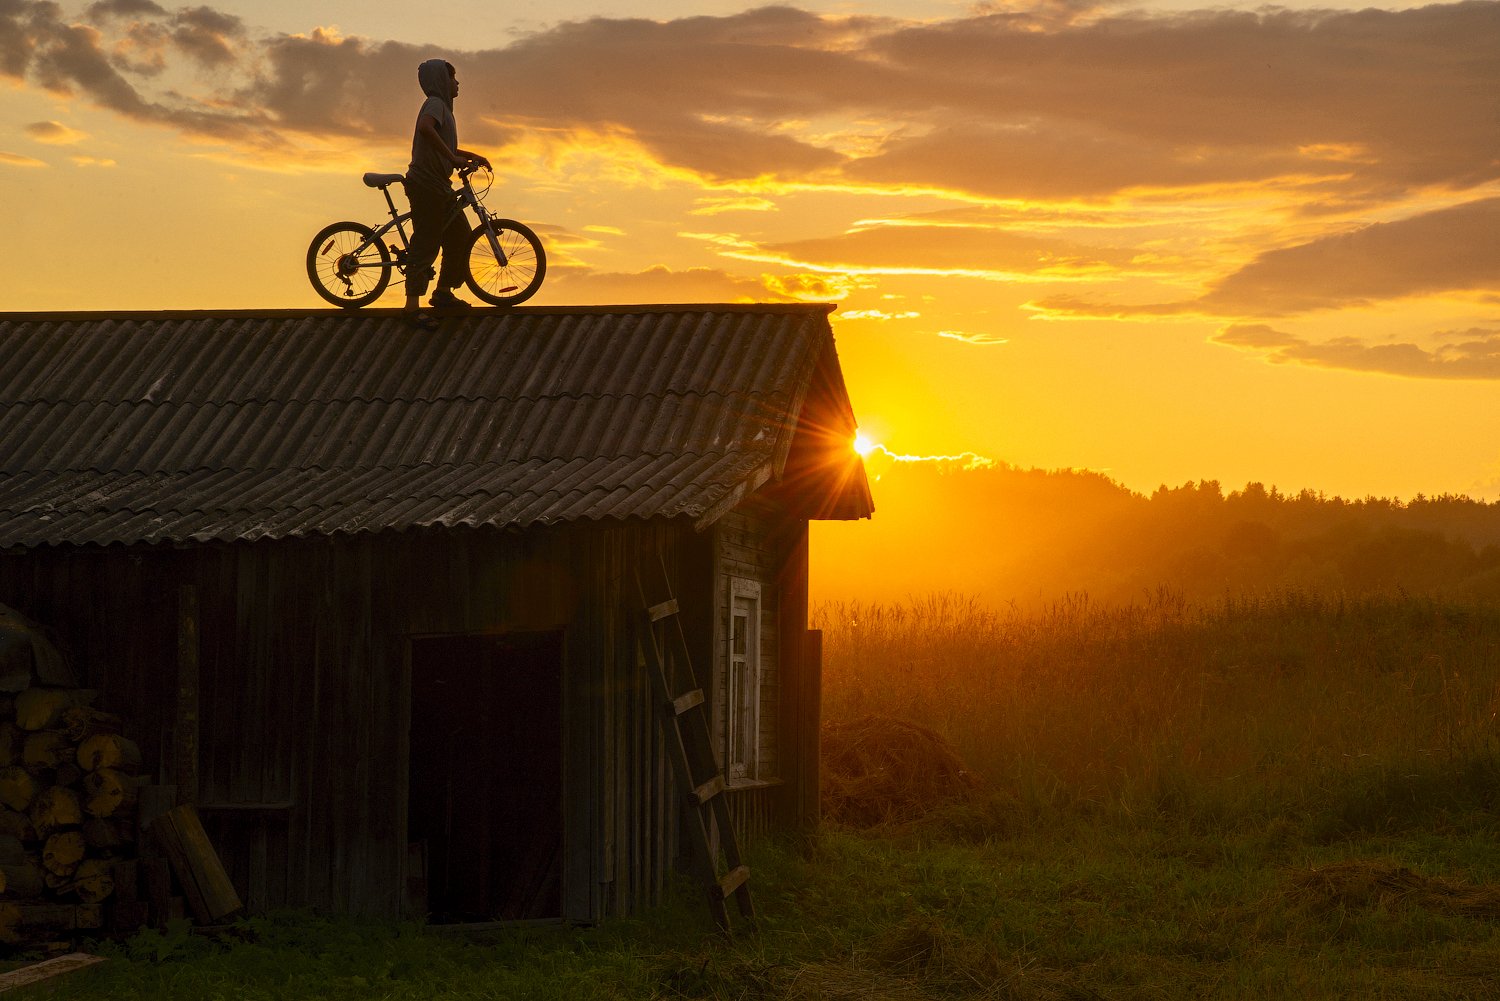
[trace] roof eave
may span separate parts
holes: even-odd
[[[693,523],[694,530],[700,532],[708,528],[771,480],[774,470],[774,460],[767,460],[730,488]]]

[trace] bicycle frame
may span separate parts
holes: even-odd
[[[400,239],[399,247],[392,241],[386,241],[396,257],[394,265],[402,275],[406,276],[406,264],[409,251],[409,239],[404,225],[411,220],[412,212],[399,213],[387,185],[378,186],[387,203],[390,220],[374,228],[370,238],[362,242],[352,253],[362,253],[374,240],[384,240],[386,234],[394,228]],[[485,230],[486,236],[497,261],[504,267],[508,260],[497,238],[490,213],[483,208],[482,200],[472,187],[470,176],[475,168],[465,167],[458,170],[462,188],[454,194],[461,214],[465,207],[472,209]]]
[[[394,226],[400,238],[401,247],[398,262],[398,266],[404,276],[405,270],[405,258],[409,248],[409,241],[403,224],[411,219],[411,212],[398,213],[389,189],[390,185],[382,185],[380,189],[387,203],[391,220],[380,227],[376,228],[372,238],[379,239]],[[359,249],[363,250],[364,244]]]

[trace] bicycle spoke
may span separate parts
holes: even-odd
[[[306,257],[306,271],[315,290],[325,301],[344,308],[358,308],[376,301],[388,286],[393,267],[390,253],[375,231],[362,224],[348,221],[330,224],[311,241]]]
[[[524,225],[511,220],[493,219],[489,228],[476,228],[469,248],[468,281],[471,288],[480,298],[494,305],[514,305],[529,299],[539,286],[545,273],[545,256],[539,240]]]

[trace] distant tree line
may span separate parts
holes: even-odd
[[[1433,595],[1500,598],[1500,506],[1461,496],[1417,497],[1405,502],[1376,496],[1352,501],[1306,490],[1290,496],[1256,482],[1225,495],[1217,482],[1202,481],[1177,488],[1160,488],[1146,501],[1141,528],[1154,532],[1167,580],[1195,598],[1217,591],[1297,590],[1352,593],[1406,591]]]
[[[852,596],[884,599],[939,588],[1030,604],[1081,592],[1101,601],[1138,600],[1166,587],[1194,601],[1291,590],[1324,593],[1405,592],[1439,597],[1500,601],[1500,505],[1452,495],[1399,500],[1375,497],[1352,500],[1307,490],[1291,495],[1256,482],[1226,493],[1219,482],[1206,480],[1139,494],[1098,473],[996,467],[957,471],[922,465],[877,470],[875,522],[840,529],[828,545]]]

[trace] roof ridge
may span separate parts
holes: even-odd
[[[657,452],[634,452],[627,455],[558,456],[530,456],[525,458],[484,461],[449,462],[429,461],[395,464],[374,463],[346,466],[305,465],[227,466],[220,467],[201,465],[180,469],[149,469],[139,468],[117,469],[92,466],[5,473],[7,477],[31,475],[52,477],[69,474],[136,476],[142,477],[183,475],[197,473],[251,474],[275,470],[290,474],[316,471],[328,473],[344,470],[356,470],[366,474],[373,471],[388,472],[429,468],[463,469],[468,468],[519,466],[529,463],[584,463],[635,458],[649,459],[670,458],[682,460],[726,456],[746,452],[743,448],[726,447],[721,449],[699,450],[665,450]]]
[[[160,400],[144,397],[130,398],[54,400],[40,397],[0,400],[0,410],[23,405],[43,404],[61,406],[67,405],[145,406],[212,406],[279,405],[313,403],[364,403],[368,404],[404,402],[426,404],[460,401],[470,403],[514,404],[566,399],[600,401],[614,399],[664,400],[670,397],[684,397],[728,399],[738,396],[757,396],[762,398],[775,394],[753,393],[747,390],[709,390],[685,389],[680,391],[634,393],[541,393],[509,397],[461,394],[453,395],[394,397],[357,395],[345,397],[251,397],[209,400]]]
[[[380,307],[351,310],[337,307],[254,309],[66,310],[0,311],[0,322],[52,321],[65,322],[106,319],[110,320],[243,319],[368,318],[379,319],[400,318],[404,310],[398,307]],[[589,305],[527,305],[507,307],[474,306],[463,315],[476,318],[513,316],[580,315],[631,315],[681,313],[741,313],[830,315],[838,309],[838,303],[800,302],[772,303],[680,303]]]

